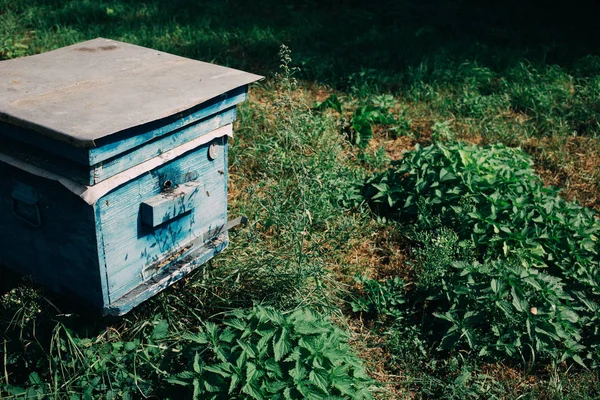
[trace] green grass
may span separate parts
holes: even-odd
[[[546,254],[556,250],[551,261],[535,252],[536,246],[500,229],[470,237],[468,221],[450,213],[451,195],[430,198],[428,213],[382,215],[369,208],[359,188],[367,177],[385,171],[415,144],[468,142],[520,146],[532,157],[534,170],[501,152],[489,155],[499,166],[525,171],[540,197],[569,212],[592,213],[557,200],[555,192],[541,188],[540,182],[560,186],[561,195],[596,210],[600,209],[600,59],[593,10],[574,5],[567,11],[509,1],[497,7],[462,1],[405,2],[377,0],[371,2],[263,1],[48,1],[0,0],[0,58],[12,58],[42,52],[99,36],[116,39],[267,75],[267,80],[251,89],[251,100],[239,108],[236,136],[230,149],[230,215],[248,215],[251,225],[233,232],[230,248],[190,276],[121,319],[97,318],[31,283],[4,272],[0,287],[0,398],[178,398],[194,394],[172,381],[174,374],[187,370],[182,381],[193,385],[195,366],[189,339],[214,322],[221,330],[234,309],[251,319],[257,304],[273,307],[283,316],[316,312],[322,315],[327,333],[333,324],[348,332],[355,352],[363,357],[368,372],[382,384],[371,390],[377,398],[597,398],[600,377],[595,365],[593,335],[599,324],[572,291],[577,288],[594,301],[599,293],[578,274],[569,272],[573,253],[549,240],[541,244]],[[492,290],[512,287],[518,298],[530,302],[539,297],[536,287],[514,284],[524,278],[539,285],[556,275],[568,284],[553,286],[553,299],[582,318],[575,323],[569,315],[547,320],[564,328],[570,341],[581,335],[585,351],[569,346],[564,337],[537,348],[542,336],[530,338],[525,327],[532,314],[509,293],[511,313],[489,307]],[[597,243],[573,241],[587,250],[584,270],[597,275]],[[481,313],[487,324],[471,324],[477,335],[453,334],[475,320],[462,312]],[[506,347],[490,346],[494,329],[505,332]],[[204,364],[214,362],[217,353],[205,346],[193,351],[205,352]],[[523,261],[548,263],[548,268],[520,270]],[[488,209],[469,204],[469,211],[485,220]],[[556,230],[559,224],[551,218],[538,223]],[[447,294],[446,299],[427,299],[431,292]],[[460,149],[481,156],[481,146]],[[402,203],[416,189],[408,184]],[[455,163],[453,173],[464,172],[466,166]],[[246,386],[238,391],[241,398],[253,391]],[[529,218],[509,221],[522,227]],[[226,346],[231,354],[239,354],[241,348]]]

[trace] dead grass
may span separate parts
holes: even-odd
[[[401,375],[392,374],[386,367],[391,357],[385,346],[385,340],[381,337],[374,334],[372,329],[366,325],[362,319],[358,318],[347,319],[347,324],[353,333],[350,343],[354,348],[358,355],[364,362],[367,372],[381,385],[374,393],[376,398],[381,400],[394,399],[414,399],[416,395],[409,390],[401,383],[407,379]]]
[[[535,163],[534,168],[541,177],[546,185],[562,188],[562,196],[569,200],[577,200],[584,206],[600,210],[600,143],[598,139],[572,136],[565,138],[531,138],[525,141],[522,146],[525,151],[532,155]]]

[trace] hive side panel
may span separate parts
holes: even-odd
[[[153,170],[118,188],[100,199],[98,203],[101,226],[104,239],[104,247],[109,295],[111,303],[151,278],[170,262],[173,257],[190,250],[190,242],[200,240],[198,245],[202,245],[205,236],[225,225],[227,216],[226,180],[227,160],[227,137],[224,136]],[[142,218],[142,203],[149,205],[157,204],[156,199],[164,194],[168,185],[176,194],[179,187],[194,187],[193,191],[186,192],[185,206],[177,207],[176,203],[163,224],[150,224]],[[208,150],[211,145],[217,146],[219,155],[215,158],[210,158]]]
[[[93,184],[93,178],[89,166],[84,165],[67,158],[63,158],[43,149],[26,144],[0,134],[0,148],[3,154],[7,154],[26,163],[57,174],[78,182],[88,185]]]
[[[89,149],[89,165],[94,165],[140,146],[152,140],[166,135],[231,108],[247,99],[247,85],[226,93],[218,97],[193,108],[193,109],[170,117],[166,119],[154,122],[124,131],[96,141],[97,147]]]
[[[94,181],[98,183],[108,178],[148,160],[158,156],[163,153],[226,125],[230,124],[235,120],[236,112],[235,108],[231,108],[219,114],[210,117],[166,136],[147,143],[137,148],[133,149],[114,158],[103,162],[94,168]]]
[[[0,162],[0,263],[25,275],[31,275],[42,285],[68,296],[76,296],[91,304],[102,306],[103,302],[97,253],[97,247],[93,209],[77,196],[73,194],[57,182],[36,176]]]
[[[0,136],[7,137],[34,148],[42,149],[56,156],[59,156],[84,165],[88,165],[89,156],[87,148],[75,147],[65,142],[57,141],[33,130],[17,126],[6,122],[0,121]]]

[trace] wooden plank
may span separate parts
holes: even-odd
[[[0,135],[0,148],[2,152],[27,163],[70,179],[85,185],[92,185],[94,181],[93,174],[89,167],[66,158],[58,156],[40,148],[31,146],[8,137]]]
[[[188,111],[124,131],[115,134],[107,138],[99,139],[96,143],[98,147],[86,148],[75,147],[64,142],[58,141],[31,130],[0,121],[0,141],[5,137],[28,146],[22,146],[26,151],[30,150],[34,155],[43,154],[51,163],[55,163],[54,156],[67,159],[86,166],[92,166],[142,145],[147,142],[166,135],[237,105],[247,99],[247,85],[223,94],[214,99],[201,104]],[[88,184],[94,184],[92,179]]]
[[[25,144],[30,148],[44,151],[52,155],[57,155],[84,165],[89,165],[89,153],[87,149],[74,147],[64,142],[58,141],[31,130],[0,121],[0,137],[6,137]]]
[[[96,141],[97,147],[89,149],[89,156],[88,165],[93,165],[119,155],[133,148],[140,146],[149,141],[164,136],[191,124],[199,121],[233,107],[247,99],[247,85],[219,96],[196,107],[189,112],[180,113],[172,117],[156,122],[136,127],[111,136],[105,139],[100,139]]]
[[[236,113],[235,108],[230,108],[219,114],[215,115],[154,141],[144,144],[117,157],[102,163],[94,167],[93,174],[95,184],[157,156],[182,144],[235,121]]]
[[[108,272],[106,266],[104,239],[100,215],[100,208],[98,204],[94,204],[93,207],[94,212],[95,232],[97,248],[99,271],[100,283],[104,307],[110,303],[110,295],[108,285]]]
[[[2,151],[14,157],[41,168],[89,186],[97,184],[115,175],[183,144],[231,123],[235,120],[236,112],[235,108],[231,108],[202,120],[198,121],[168,135],[158,138],[147,144],[143,144],[119,156],[90,168],[74,161],[56,155],[36,147],[32,147],[8,137],[0,136],[0,147]]]
[[[102,310],[105,315],[120,316],[125,314],[144,301],[152,297],[158,293],[184,277],[195,269],[226,249],[229,243],[227,231],[225,233],[202,245],[198,248],[194,247],[166,266],[161,271],[131,290],[120,298],[112,302]]]
[[[143,223],[152,228],[167,222],[184,214],[192,211],[196,204],[195,197],[198,194],[201,184],[197,182],[188,182],[178,187],[160,194],[141,203],[141,218]]]
[[[204,233],[227,222],[226,176],[227,166],[227,136],[222,139],[220,155],[216,160],[209,160],[208,153],[209,142],[200,148],[168,163],[118,188],[99,199],[98,203],[104,246],[109,293],[111,300],[121,297],[151,277],[159,271],[166,258],[178,252],[195,238],[202,237]],[[191,181],[200,183],[196,197],[197,204],[192,211],[168,223],[151,228],[142,223],[140,208],[141,203],[160,194],[167,179],[175,185],[180,185]]]

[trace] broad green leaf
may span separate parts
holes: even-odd
[[[275,335],[273,340],[274,340],[273,344],[274,354],[275,360],[278,361],[282,360],[289,353],[291,349],[291,343],[288,330],[284,327],[279,335]]]
[[[250,343],[245,341],[246,340],[237,339],[236,342],[243,350],[246,354],[247,354],[248,358],[255,358],[256,356],[256,351],[254,346]]]
[[[519,312],[524,312],[526,307],[526,303],[523,302],[516,292],[514,286],[511,290],[512,298],[513,299],[512,303],[515,309]]]
[[[498,293],[500,286],[500,285],[496,279],[492,279],[491,282],[491,288],[494,293]]]
[[[265,399],[262,392],[260,385],[257,381],[248,381],[242,388],[242,392],[247,394],[251,398],[257,400],[261,400]]]
[[[580,365],[586,369],[588,369],[583,360],[579,355],[575,354],[571,356],[572,359]]]
[[[309,372],[309,381],[322,390],[325,394],[329,395],[328,382],[328,373],[324,370],[320,370],[316,369]]]
[[[245,331],[247,327],[247,323],[243,319],[237,318],[235,319],[226,320],[225,319],[224,324],[230,327],[240,331]]]
[[[167,321],[162,319],[158,321],[154,327],[152,335],[152,339],[156,340],[165,338],[167,335],[169,326]]]

